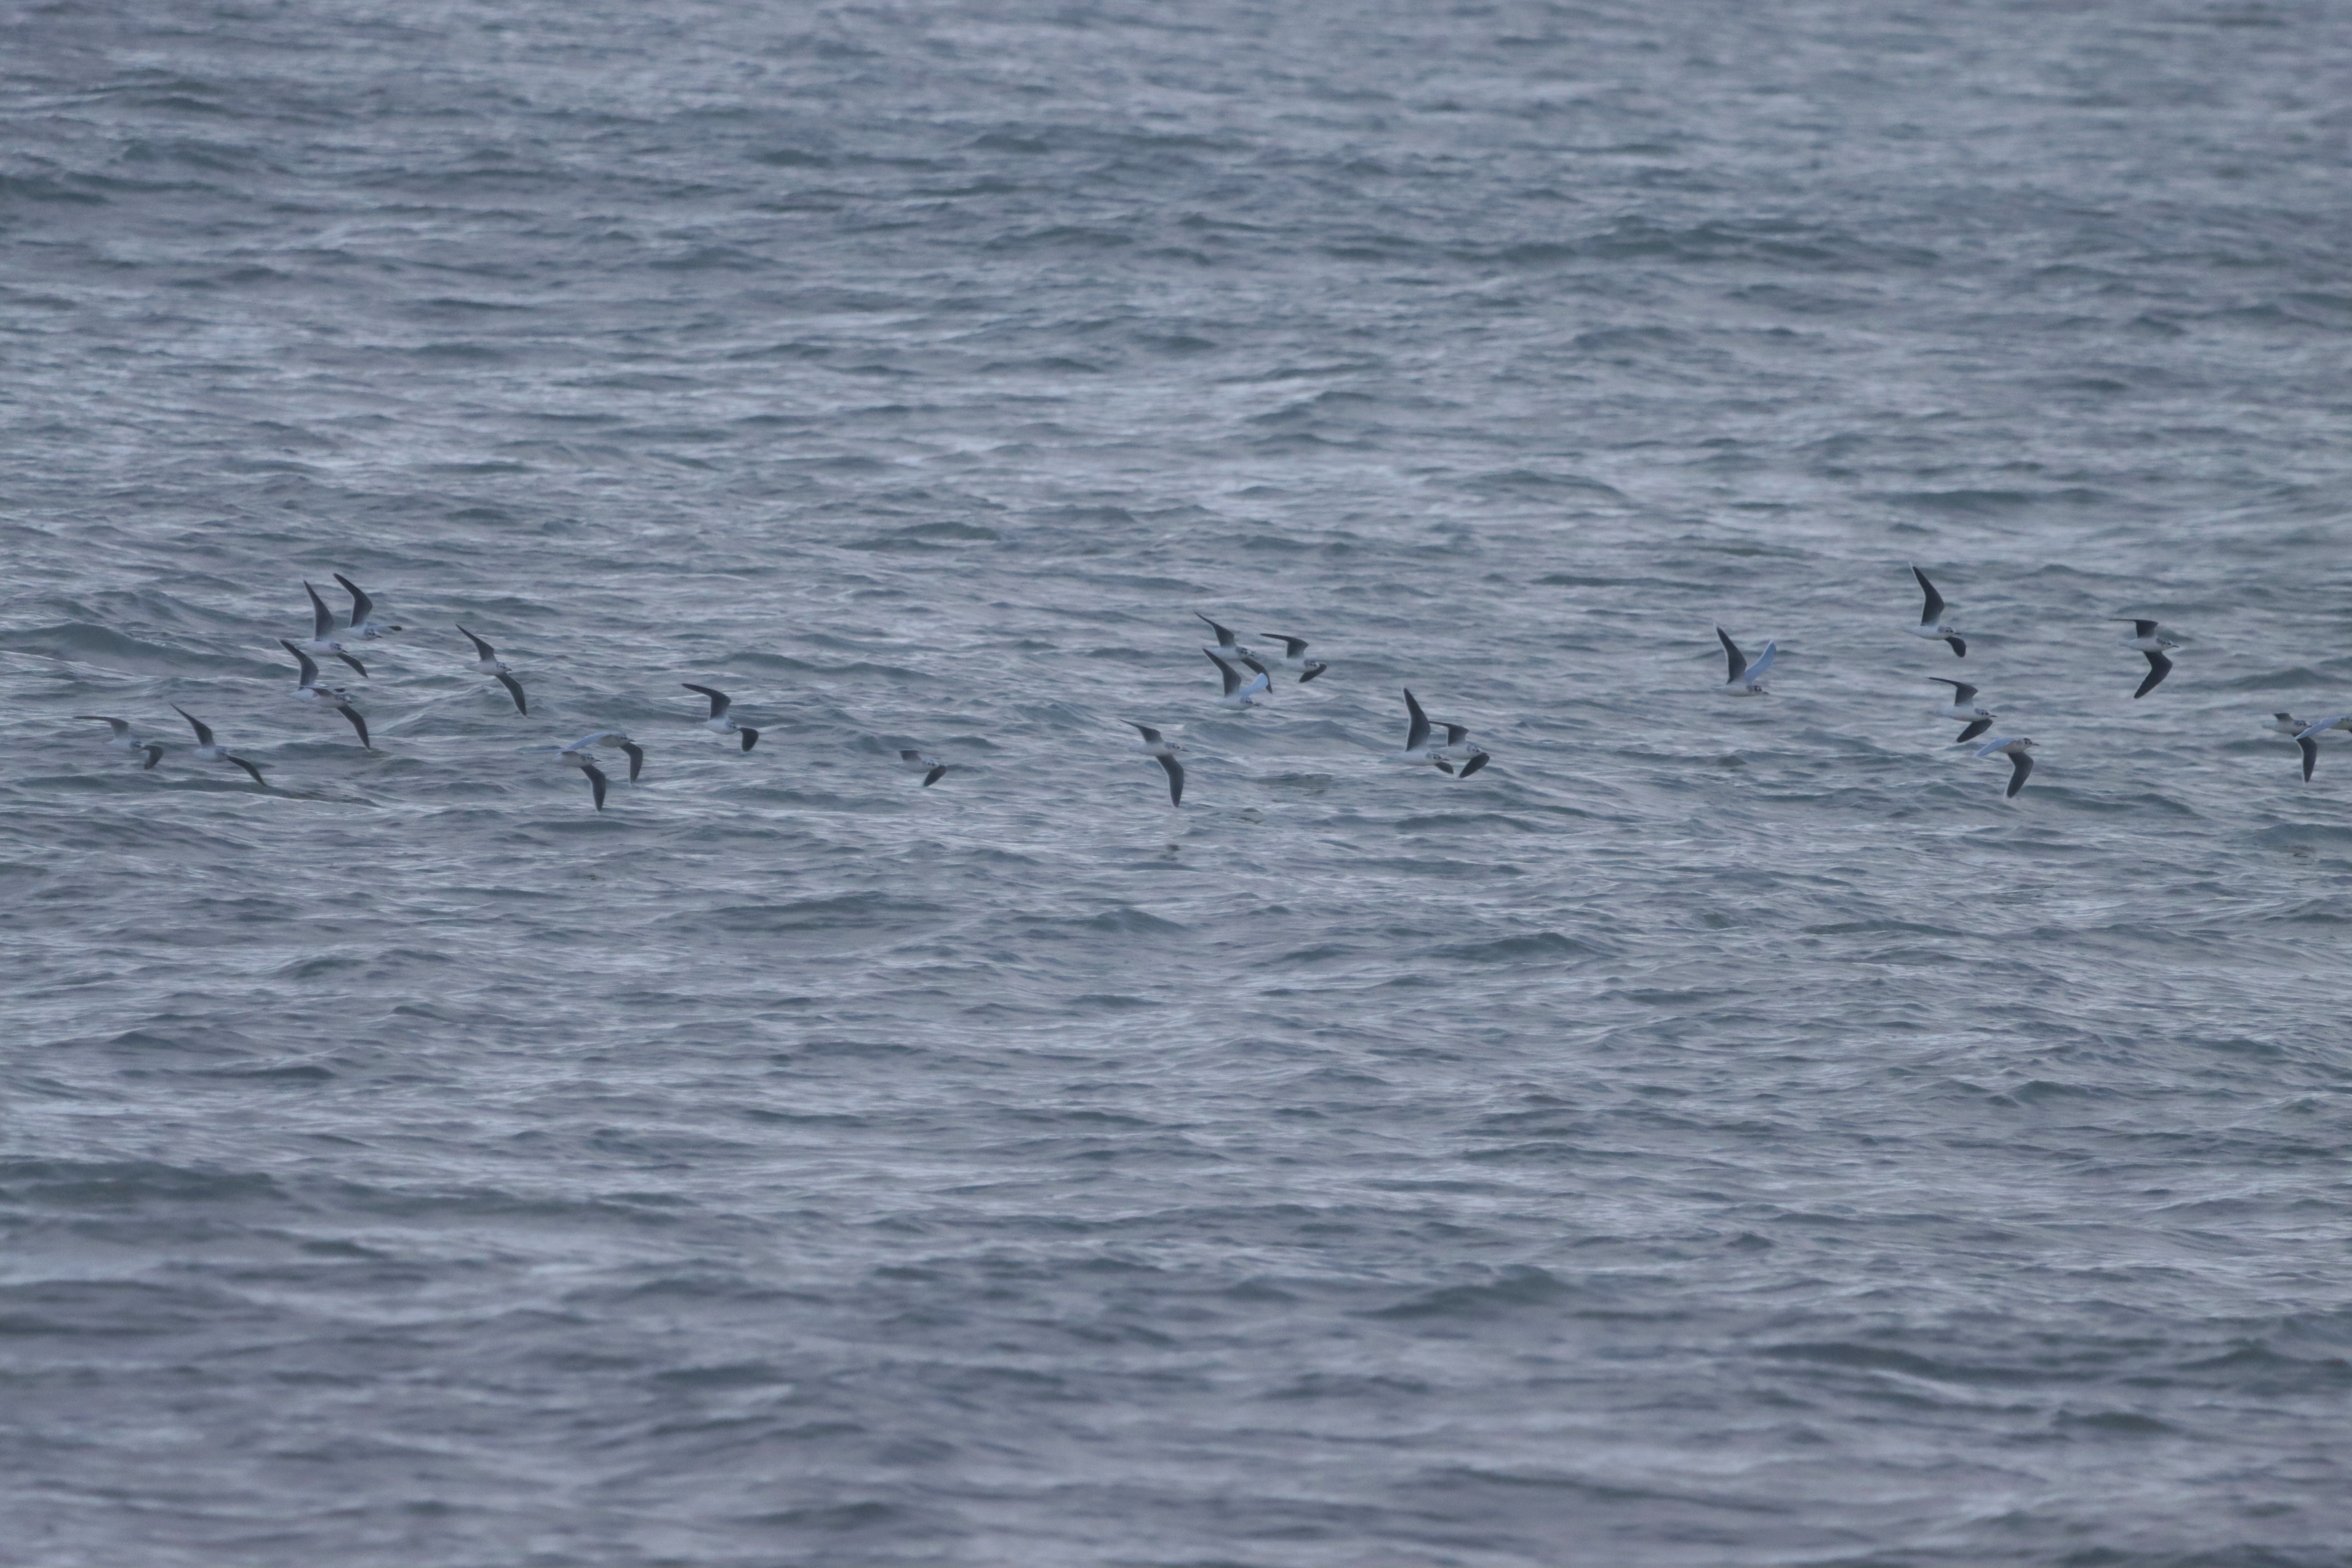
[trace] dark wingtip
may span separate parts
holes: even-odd
[[[743,729],[739,731],[741,737],[740,750],[746,753],[752,749],[758,742],[760,731],[751,729]]]

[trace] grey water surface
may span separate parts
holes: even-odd
[[[129,0],[0,12],[0,1503],[8,1562],[62,1564],[2287,1564],[2350,1563],[2352,745],[2331,734],[2309,785],[2268,715],[2352,710],[2352,7],[2287,0],[2034,4],[945,0],[936,5]],[[289,696],[305,595],[341,571],[406,629],[362,649],[374,751]],[[1309,637],[1332,671],[1245,714],[1219,709],[1197,618]],[[2005,763],[1955,749],[1934,676],[1971,679],[2042,764],[2013,804]],[[1473,780],[1392,766],[1406,687],[1495,754]],[[649,752],[600,815],[555,746],[609,727]],[[1725,696],[1714,626],[1780,651],[1769,697]],[[2187,645],[2149,698],[2115,615],[2158,616]],[[1937,575],[1969,655],[1912,637],[1911,562]],[[469,665],[459,622],[494,641],[532,697],[528,717]],[[1191,786],[1176,813],[1130,720],[1183,743]],[[756,751],[706,732],[688,681],[731,690]],[[121,714],[173,748],[147,772],[87,715]],[[268,777],[196,759],[173,703]],[[933,789],[898,769],[900,746],[954,764]]]

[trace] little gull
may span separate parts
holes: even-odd
[[[349,692],[340,688],[322,688],[318,684],[319,669],[315,662],[290,640],[280,638],[280,644],[299,660],[299,683],[294,694],[299,700],[331,706],[347,719],[356,731],[364,749],[373,749],[365,721],[359,711],[351,705]]]
[[[1946,611],[1945,602],[1923,572],[1915,565],[1911,569],[1925,596],[1921,620],[1913,634],[1926,639],[1945,641],[1950,646],[1957,657],[1966,658],[1966,642],[1957,629],[1943,623],[1942,618]]]
[[[2176,648],[2182,645],[2170,637],[2161,635],[2158,620],[2131,617],[2107,617],[2112,620],[2129,621],[2135,626],[2135,636],[2124,645],[2144,653],[2149,665],[2149,672],[2134,694],[2135,699],[2144,698],[2166,679],[2173,668],[2172,662],[2165,657],[2165,650]]]
[[[2013,771],[2005,793],[2005,798],[2013,798],[2019,794],[2033,769],[2033,762],[2029,753],[2036,743],[2029,738],[1994,738],[1978,748],[1973,754],[1980,758],[1998,753],[2011,756],[2013,763]]]
[[[335,580],[349,595],[352,601],[349,628],[351,634],[361,638],[371,640],[404,629],[400,626],[375,622],[373,618],[373,603],[371,597],[349,578],[339,573],[334,574]]]
[[[112,749],[136,752],[145,749],[147,742],[135,734],[130,722],[120,718],[96,715],[72,715],[74,719],[105,722],[110,726],[111,736],[104,744]]]
[[[747,752],[754,747],[760,736],[758,730],[741,726],[729,715],[732,700],[726,694],[714,689],[691,683],[682,683],[685,689],[708,697],[709,703],[709,713],[702,726],[720,734],[735,733],[740,736],[740,751]]]
[[[528,714],[528,710],[523,690],[510,672],[510,667],[499,659],[492,646],[460,625],[457,628],[473,643],[478,654],[474,668],[479,673],[494,676],[509,691],[520,713]]]
[[[1237,643],[1234,634],[1227,628],[1197,611],[1195,616],[1210,625],[1216,637],[1213,653],[1230,662],[1237,663],[1255,657],[1254,650]]]
[[[919,750],[902,749],[898,752],[902,765],[907,771],[924,773],[922,786],[927,788],[936,784],[949,769],[950,765],[926,755]]]
[[[1943,678],[1927,678],[1932,681],[1953,687],[1953,701],[1937,710],[1939,716],[1963,721],[1967,726],[1953,743],[1965,743],[1978,737],[1990,728],[1998,713],[1974,705],[1979,688]]]
[[[1281,634],[1261,633],[1286,644],[1286,653],[1267,658],[1265,662],[1273,668],[1297,674],[1300,685],[1311,680],[1326,671],[1328,667],[1324,661],[1306,658],[1305,650],[1309,645],[1307,639],[1290,637]]]
[[[1223,692],[1216,700],[1224,705],[1242,707],[1255,705],[1265,694],[1270,693],[1270,678],[1265,668],[1253,658],[1244,658],[1241,661],[1257,673],[1245,687],[1238,672],[1215,653],[1203,650],[1221,673]]]
[[[303,585],[312,603],[314,615],[313,636],[300,647],[302,651],[312,654],[331,655],[348,665],[364,678],[367,673],[363,665],[331,636],[334,616],[314,587],[304,580]]]
[[[1751,665],[1732,639],[1718,626],[1716,632],[1727,656],[1728,672],[1725,689],[1735,694],[1746,695],[1765,694],[1762,680],[1777,656],[1777,642],[1768,641],[1759,658]]]
[[[197,743],[194,754],[201,760],[227,762],[241,767],[250,774],[257,784],[267,785],[261,770],[249,761],[233,755],[224,747],[217,743],[209,727],[173,703],[174,710],[180,712],[192,725]]]
[[[1141,740],[1131,746],[1132,750],[1157,760],[1168,776],[1171,808],[1180,807],[1185,779],[1184,770],[1176,758],[1178,746],[1165,740],[1159,730],[1135,721],[1129,721],[1140,734]]]
[[[623,751],[629,760],[628,781],[636,782],[641,774],[644,760],[644,749],[634,742],[624,731],[604,731],[592,733],[562,748],[560,755],[577,765],[585,766],[590,746],[600,745]]]
[[[144,753],[146,757],[142,771],[154,769],[166,750],[162,744],[142,739],[134,733],[129,721],[118,718],[92,715],[73,715],[74,718],[106,722],[111,727],[112,735],[104,744],[110,748]]]

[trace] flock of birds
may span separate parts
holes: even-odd
[[[376,619],[374,602],[358,584],[338,572],[333,579],[352,600],[346,625],[338,637],[334,613],[310,582],[303,582],[312,607],[311,633],[306,640],[278,639],[297,664],[296,700],[341,715],[363,749],[373,750],[365,717],[346,687],[321,684],[320,658],[332,658],[366,678],[366,667],[352,649],[404,629]],[[1277,671],[1303,685],[1328,672],[1328,664],[1307,657],[1308,640],[1285,634],[1263,633],[1285,647],[1279,655],[1244,646],[1228,627],[1195,611],[1215,637],[1202,650],[1219,675],[1219,705],[1244,710],[1267,700]],[[1492,761],[1463,724],[1446,723],[1442,743],[1415,694],[1405,689],[1405,746],[1382,759],[1388,763],[1432,767],[1459,781],[1473,777]],[[615,749],[626,758],[631,783],[642,776],[646,749],[625,731],[607,728],[558,748],[558,759],[583,773],[596,811],[606,805],[610,780],[598,764],[598,752]],[[2132,623],[2135,635],[2123,645],[2144,654],[2149,668],[2133,696],[2145,699],[2174,668],[2167,653],[2182,646],[2152,619],[2116,616]],[[1752,663],[1719,626],[1715,629],[1728,664],[1725,690],[1740,696],[1763,695],[1778,646],[1769,640]],[[1955,745],[1979,742],[1999,715],[1977,704],[1979,687],[1945,677],[1927,678],[1952,689],[1951,700],[1937,713],[1964,725]],[[2306,720],[2281,710],[2270,727],[2297,742],[2305,781],[2311,779],[2317,757],[2316,737],[2329,729],[2352,730],[2352,712]],[[1179,746],[1153,726],[1129,721],[1141,737],[1129,749],[1155,761],[1165,773],[1171,809],[1181,807],[1186,783]],[[1947,644],[1957,658],[1967,658],[1967,639],[1947,621],[1948,605],[1924,571],[1911,567],[1925,601],[1915,636]],[[752,751],[761,732],[736,721],[726,691],[686,681],[683,689],[708,700],[702,728],[736,739],[741,752]],[[501,685],[519,714],[530,712],[524,687],[489,642],[460,625],[476,655],[470,668]],[[2004,796],[2015,798],[2034,769],[2032,738],[1997,735],[1976,745],[1975,757],[2008,756],[2013,765]],[[74,715],[111,727],[110,747],[143,755],[146,769],[155,769],[170,749],[118,716]],[[236,765],[266,787],[262,768],[222,745],[208,724],[173,703],[194,731],[195,759]],[[921,775],[923,788],[938,784],[952,766],[918,750],[899,750],[900,767]]]

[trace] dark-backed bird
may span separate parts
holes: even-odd
[[[1975,700],[1979,689],[1976,686],[1943,678],[1927,678],[1932,681],[1953,687],[1953,700],[1937,710],[1939,716],[1962,721],[1966,726],[1954,743],[1965,743],[1982,734],[1998,716],[1996,712],[1975,705]]]
[[[372,640],[404,629],[401,626],[376,622],[373,618],[373,603],[371,597],[348,577],[339,573],[334,574],[335,580],[352,599],[348,628],[351,634],[363,639]]]
[[[709,711],[702,726],[722,735],[731,733],[740,735],[740,750],[748,753],[758,742],[760,731],[740,725],[730,715],[731,699],[725,693],[714,689],[691,683],[681,683],[687,689],[709,699]]]
[[[1946,641],[1958,658],[1966,658],[1966,642],[1955,627],[1943,623],[1947,606],[1937,591],[1923,572],[1914,564],[1911,569],[1925,597],[1920,623],[1914,629],[1914,635],[1927,639]]]
[[[281,638],[279,644],[298,659],[299,682],[294,695],[299,700],[332,708],[352,725],[364,749],[373,749],[364,717],[351,704],[349,692],[340,688],[323,688],[319,685],[319,667],[302,649],[289,640]]]
[[[2158,686],[2171,671],[2173,664],[2166,656],[2166,651],[2181,646],[2178,641],[2162,635],[2158,620],[2131,617],[2108,617],[2113,620],[2128,621],[2135,626],[2135,635],[2124,645],[2145,654],[2150,669],[2135,692],[2134,699],[2143,698]]]
[[[250,774],[257,784],[266,785],[262,772],[255,763],[232,754],[216,742],[211,728],[174,704],[173,708],[191,723],[197,743],[194,755],[203,760],[226,762],[240,767]]]
[[[457,628],[473,643],[478,656],[473,668],[479,673],[492,676],[509,691],[519,713],[529,714],[523,689],[510,672],[510,667],[499,658],[493,647],[484,639],[459,625]]]
[[[2013,768],[2004,798],[2013,798],[2019,794],[2033,769],[2033,761],[2029,753],[2036,743],[2029,738],[1994,738],[1978,748],[1973,754],[1980,758],[1995,754],[2006,754],[2012,760]]]
[[[1129,721],[1139,733],[1141,740],[1130,745],[1132,750],[1155,759],[1165,772],[1168,780],[1171,807],[1180,807],[1186,773],[1175,756],[1180,747],[1165,739],[1159,730],[1135,721]]]
[[[1305,651],[1309,645],[1307,639],[1290,637],[1282,634],[1262,633],[1285,644],[1286,651],[1282,656],[1265,657],[1263,662],[1269,668],[1297,674],[1300,685],[1312,680],[1329,668],[1324,661],[1306,658]]]
[[[1232,630],[1196,611],[1196,616],[1210,625],[1217,639],[1211,652],[1231,663],[1236,663],[1255,657],[1253,649],[1238,644]]]

